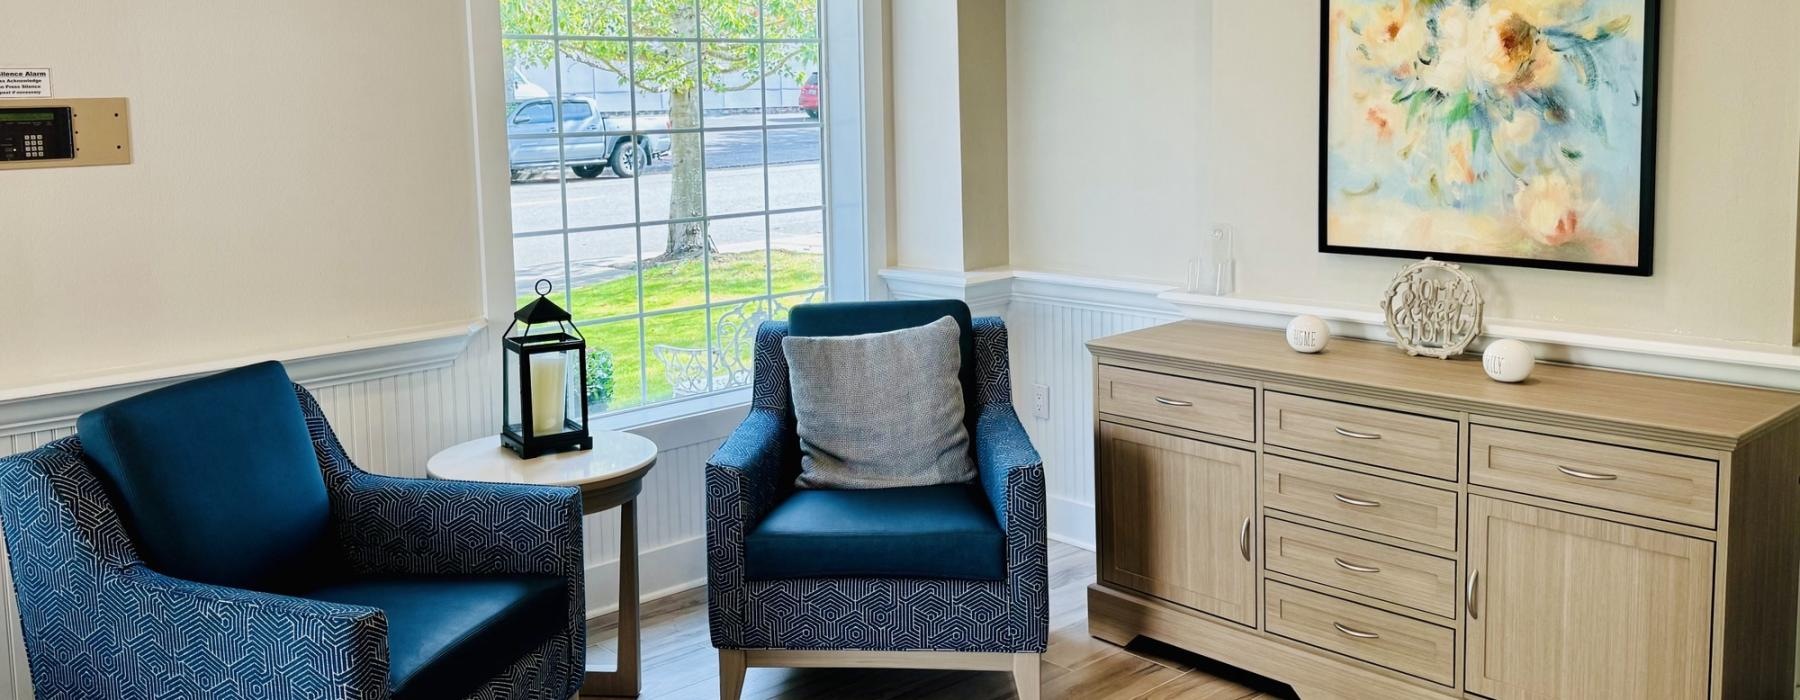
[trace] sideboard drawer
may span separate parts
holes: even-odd
[[[1454,421],[1270,391],[1265,393],[1264,431],[1267,443],[1446,480],[1456,481],[1459,424]]]
[[[1255,441],[1255,405],[1254,390],[1246,387],[1103,365],[1097,373],[1097,405],[1101,412],[1247,441]]]
[[[1451,551],[1457,547],[1457,493],[1265,454],[1262,495],[1265,506]]]
[[[1265,567],[1269,570],[1450,618],[1455,617],[1458,582],[1455,561],[1273,518],[1266,518],[1264,530],[1265,544]]]
[[[1265,625],[1270,633],[1320,647],[1444,685],[1453,685],[1455,661],[1455,630],[1273,581],[1268,581],[1265,590]]]
[[[1471,429],[1470,479],[1472,483],[1708,528],[1716,526],[1718,463],[1710,460],[1493,427],[1477,425]]]

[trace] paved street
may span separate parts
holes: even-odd
[[[568,228],[583,228],[669,218],[672,171],[666,159],[632,179],[614,177],[610,171],[595,179],[580,179],[565,170],[566,185],[547,169],[511,186],[516,265],[521,292],[540,276],[561,281],[565,243],[560,235],[542,235],[563,229],[563,191],[567,192]],[[813,129],[780,129],[769,131],[769,167],[765,202],[762,131],[707,133],[707,210],[710,216],[822,205],[821,132]],[[577,285],[625,275],[638,255],[637,231],[628,229],[570,234],[568,244],[570,268]],[[771,216],[767,240],[777,248],[816,251],[823,250],[823,222],[819,212]],[[713,221],[710,231],[721,253],[761,249],[765,241],[762,216]],[[667,226],[655,225],[643,229],[643,258],[659,256],[666,247]],[[780,114],[771,123],[805,123]],[[754,123],[754,115],[733,120]]]

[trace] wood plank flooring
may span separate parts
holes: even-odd
[[[1095,580],[1096,563],[1092,553],[1053,541],[1050,546],[1050,644],[1042,659],[1042,688],[1044,699],[1119,700],[1276,700],[1296,697],[1285,686],[1158,643],[1143,640],[1123,648],[1090,637],[1086,625],[1086,586]],[[1006,700],[1014,697],[1011,674],[918,670],[819,669],[750,669],[746,675],[745,700],[880,700],[917,698],[923,700]],[[710,641],[703,587],[646,603],[643,609],[643,698],[650,700],[698,700],[718,698],[717,654]],[[616,618],[609,616],[590,622],[590,662],[610,667],[615,652]]]

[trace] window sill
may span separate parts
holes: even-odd
[[[633,433],[651,439],[663,451],[719,440],[728,436],[747,415],[751,396],[749,387],[730,391],[633,409],[593,419],[590,426],[597,430],[615,430]]]

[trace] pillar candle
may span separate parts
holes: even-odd
[[[560,353],[532,355],[530,364],[533,423],[533,434],[541,436],[565,432],[565,357]]]

